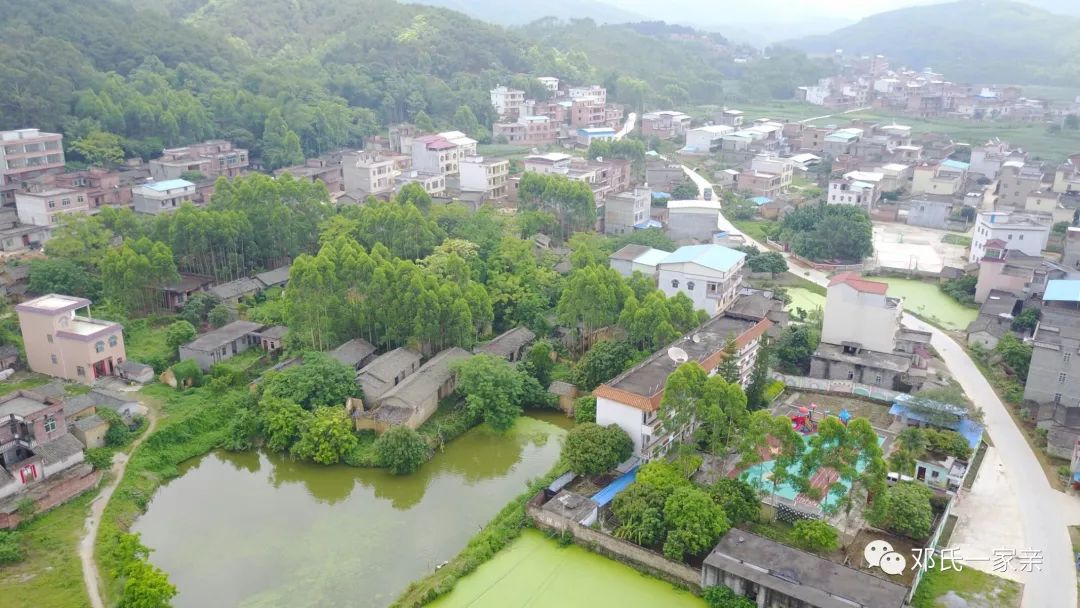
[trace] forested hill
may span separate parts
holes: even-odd
[[[478,19],[504,25],[524,25],[545,17],[570,17],[593,20],[599,23],[623,23],[645,21],[647,17],[622,9],[615,5],[593,0],[548,0],[544,2],[516,2],[512,7],[504,0],[403,0],[409,3],[421,4],[446,8],[458,11]]]
[[[1080,79],[1080,18],[1052,13],[1026,4],[996,0],[966,0],[958,2],[913,7],[877,14],[827,35],[807,37],[790,43],[794,47],[813,53],[831,53],[838,48],[854,54],[882,53],[895,62],[902,62],[913,68],[931,67],[953,81],[985,83],[1044,84],[1073,85]]]
[[[211,137],[225,137],[281,162],[293,162],[343,145],[357,145],[392,122],[430,118],[436,127],[459,128],[483,138],[492,118],[488,90],[499,83],[526,88],[533,95],[544,94],[533,76],[554,75],[575,83],[599,82],[608,86],[611,99],[638,107],[731,102],[791,91],[790,83],[814,78],[826,72],[800,54],[779,51],[743,64],[733,61],[741,52],[719,37],[657,23],[602,27],[588,20],[565,23],[543,21],[521,29],[506,29],[444,9],[379,0],[101,0],[92,2],[0,0],[0,77],[0,129],[29,127],[64,131],[68,144],[93,133],[95,145],[117,140],[127,154],[148,157],[166,147]]]

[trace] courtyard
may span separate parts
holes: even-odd
[[[874,260],[877,266],[884,270],[917,271],[928,273],[938,273],[946,266],[961,268],[967,263],[967,251],[965,246],[944,242],[943,238],[953,232],[903,224],[879,222],[874,222],[873,229]]]

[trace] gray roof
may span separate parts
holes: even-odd
[[[532,331],[525,327],[519,326],[505,332],[496,337],[487,343],[474,348],[474,352],[490,354],[505,357],[517,352],[519,349],[535,340],[536,336]]]
[[[259,281],[253,278],[243,278],[221,284],[210,288],[209,292],[221,299],[231,299],[246,295],[251,294],[263,289],[263,284]]]
[[[365,399],[371,400],[376,399],[392,387],[393,379],[402,372],[419,363],[422,357],[420,353],[401,347],[381,355],[359,370],[357,380],[363,388]]]
[[[26,417],[46,408],[50,405],[42,400],[36,399],[34,396],[23,391],[18,391],[5,396],[0,403],[0,417],[7,417],[13,414],[22,417]]]
[[[395,406],[415,408],[438,391],[453,374],[450,368],[450,364],[455,361],[470,358],[472,354],[458,347],[452,347],[437,354],[415,372],[407,377],[400,383],[384,393],[381,400],[384,404],[392,400]]]
[[[63,404],[65,416],[72,416],[88,408],[100,406],[108,409],[117,410],[129,403],[138,402],[137,398],[123,393],[119,393],[102,389],[94,389],[87,393],[63,398]]]
[[[771,292],[765,292],[758,290],[743,290],[727,309],[732,312],[743,314],[759,318],[763,318],[767,317],[769,313],[775,309],[783,310],[783,302],[782,302],[771,297]]]
[[[644,245],[628,244],[618,250],[609,256],[609,260],[632,261],[641,255],[651,250],[651,248]]]
[[[144,372],[147,370],[153,371],[152,366],[128,359],[117,366],[123,372],[136,375]]]
[[[289,330],[287,327],[278,325],[279,326],[273,326],[258,332],[258,336],[271,339],[283,339],[288,334]]]
[[[907,372],[911,367],[911,359],[909,355],[887,353],[862,349],[856,354],[849,354],[844,352],[844,346],[830,344],[822,342],[814,353],[814,357],[827,360],[898,372]]]
[[[328,353],[333,358],[345,365],[354,366],[367,357],[376,351],[376,347],[365,340],[359,338],[355,338],[344,343]]]
[[[93,429],[108,423],[96,413],[94,414],[77,420],[72,424],[75,428],[85,432]]]
[[[577,389],[573,384],[563,381],[552,381],[546,391],[556,395],[572,395]]]
[[[854,605],[869,608],[901,608],[906,600],[909,588],[738,529],[733,529],[724,536],[706,559],[705,564],[820,608],[850,608]]]
[[[1033,338],[1036,343],[1063,345],[1064,340],[1080,340],[1080,310],[1073,308],[1071,303],[1045,303],[1041,310],[1041,317]]]
[[[183,347],[187,349],[207,352],[223,346],[246,335],[257,332],[263,328],[262,324],[249,321],[237,320],[217,329],[207,332]]]
[[[289,279],[290,265],[286,265],[268,271],[257,274],[255,278],[266,287],[285,285]]]
[[[78,453],[83,452],[84,446],[76,437],[70,434],[65,434],[52,441],[38,446],[34,449],[36,455],[41,457],[46,465],[62,461]]]

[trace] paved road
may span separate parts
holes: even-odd
[[[814,117],[798,121],[800,123],[807,123],[823,119],[830,118],[837,115],[849,114],[851,113],[872,109],[868,106],[865,107],[856,108],[837,113]]]
[[[1015,512],[1019,519],[1019,535],[1008,535],[1020,538],[1023,546],[999,548],[1020,550],[1029,549],[1041,550],[1044,560],[1041,571],[1017,574],[1024,583],[1023,606],[1033,608],[1077,608],[1077,576],[1067,526],[1080,524],[1080,500],[1057,491],[1051,487],[1034,453],[991,386],[963,349],[946,333],[910,315],[904,315],[904,326],[932,333],[931,342],[953,375],[970,398],[984,411],[986,427],[993,442],[1001,465],[994,474],[1003,475],[1016,509],[1005,509],[995,515],[1001,517]],[[827,285],[828,279],[826,273],[793,265],[793,273],[821,285]],[[707,180],[686,166],[683,171],[701,188],[711,186]],[[739,232],[722,215],[718,226]],[[746,238],[761,250],[765,246]],[[991,545],[998,539],[987,539]]]
[[[122,478],[131,455],[154,430],[157,421],[155,411],[148,407],[147,418],[147,428],[141,436],[134,441],[129,451],[115,454],[110,471],[112,478],[110,482],[91,503],[91,510],[84,524],[85,533],[78,546],[78,551],[82,567],[84,583],[93,608],[106,608],[99,586],[101,578],[94,556],[94,549],[103,512]]]
[[[615,138],[617,140],[621,140],[631,132],[632,132],[635,127],[638,113],[632,112],[629,113],[622,129],[616,133]]]

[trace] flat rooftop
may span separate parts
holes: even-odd
[[[43,314],[59,314],[75,310],[81,308],[87,307],[92,303],[88,299],[56,294],[49,294],[17,305],[16,310],[20,312],[33,312]]]
[[[22,395],[18,395],[5,402],[0,403],[0,417],[6,417],[11,415],[15,415],[21,417],[25,417],[45,408],[49,405],[42,402]]]
[[[73,318],[69,325],[65,330],[79,335],[86,336],[92,335],[106,329],[114,327],[119,328],[119,324],[114,322],[78,316]]]
[[[688,360],[701,362],[721,352],[728,340],[738,338],[755,327],[761,321],[748,318],[740,318],[725,314],[710,319],[686,336],[677,340],[667,348],[659,350],[643,362],[625,372],[606,384],[611,387],[639,395],[646,396],[655,395],[663,389],[668,376],[681,364],[668,355],[671,348],[681,348],[688,356]]]

